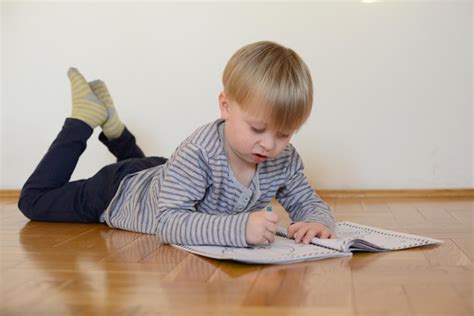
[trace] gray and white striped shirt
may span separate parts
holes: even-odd
[[[274,159],[260,163],[249,187],[244,187],[236,178],[228,162],[224,148],[223,135],[224,121],[220,119],[199,128],[179,145],[166,164],[147,169],[127,176],[123,179],[115,196],[102,216],[102,220],[112,227],[133,231],[158,235],[163,243],[198,245],[222,245],[242,247],[248,246],[245,236],[249,213],[263,208],[275,197],[287,211],[292,221],[317,221],[334,230],[334,220],[328,205],[322,201],[309,184],[303,172],[303,163],[295,148],[290,144]]]

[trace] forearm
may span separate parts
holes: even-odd
[[[277,193],[277,198],[289,214],[290,218],[295,222],[318,222],[324,225],[333,231],[335,227],[335,222],[329,206],[319,197],[309,183],[303,172],[301,160],[293,164],[297,165],[301,168],[297,168],[288,180],[284,187]]]
[[[295,189],[291,192],[287,192],[285,196],[280,196],[279,200],[288,213],[293,222],[318,222],[324,225],[333,231],[335,227],[335,221],[329,206],[321,199],[309,185],[303,185]]]
[[[223,246],[248,247],[245,236],[248,217],[248,213],[233,215],[229,215],[219,216],[187,211],[171,209],[161,210],[158,217],[157,233],[162,243],[196,245],[214,245]]]
[[[291,219],[295,222],[318,222],[324,225],[334,232],[335,228],[335,221],[329,206],[321,200],[322,201],[315,201],[311,203],[304,204],[298,207],[295,207],[295,209],[290,215]]]

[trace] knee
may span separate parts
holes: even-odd
[[[22,189],[18,203],[18,207],[19,209],[28,219],[33,220],[37,220],[38,218],[37,214],[36,213],[33,208],[34,203],[33,202],[35,198],[30,194],[29,194],[23,190]]]

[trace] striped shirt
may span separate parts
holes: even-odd
[[[308,221],[319,222],[334,230],[334,219],[328,205],[322,201],[309,184],[303,172],[303,163],[295,148],[290,144],[275,158],[258,164],[256,172],[249,187],[245,187],[238,181],[227,160],[224,145],[224,121],[220,119],[199,128],[182,142],[165,164],[147,169],[127,176],[121,182],[117,192],[102,216],[102,220],[112,227],[143,233],[157,234],[163,243],[198,245],[214,245],[246,247],[246,225],[250,212],[258,211],[265,207],[275,197],[287,211],[293,222]]]

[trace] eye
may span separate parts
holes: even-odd
[[[253,127],[251,127],[252,132],[259,134],[265,132],[265,129],[260,129]]]
[[[278,133],[277,136],[279,138],[284,138],[282,139],[286,138],[289,138],[290,136],[290,134]]]

